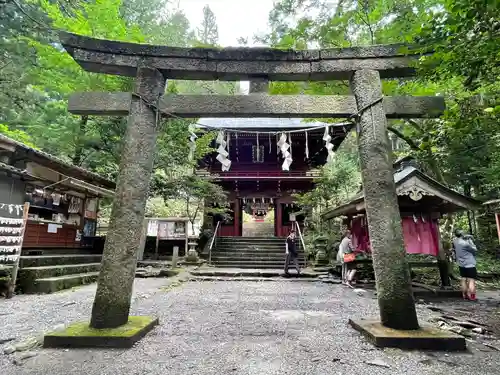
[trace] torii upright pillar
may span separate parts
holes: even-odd
[[[138,68],[135,83],[135,91],[137,95],[132,96],[126,133],[121,158],[117,186],[117,190],[115,194],[108,233],[106,239],[97,289],[93,306],[90,324],[92,328],[115,328],[128,322],[133,284],[137,261],[136,254],[140,245],[143,228],[145,210],[153,164],[153,158],[157,136],[158,118],[156,111],[146,104],[145,100],[150,103],[156,103],[160,95],[164,93],[166,80],[158,70],[147,68]]]
[[[358,146],[369,233],[373,256],[373,260],[381,322],[385,327],[404,330],[413,330],[419,328],[411,285],[411,280],[407,262],[400,215],[394,179],[390,144],[387,133],[386,117],[382,101],[382,93],[380,76],[377,70],[361,70],[354,72],[351,80],[351,86],[360,112],[358,122]]]
[[[144,96],[167,116],[184,118],[211,117],[253,117],[342,118],[350,117],[377,99],[377,103],[361,114],[359,124],[360,132],[359,146],[362,162],[367,210],[373,245],[382,321],[383,326],[414,331],[418,326],[403,247],[403,240],[392,174],[391,156],[386,133],[386,118],[438,117],[444,111],[444,99],[436,97],[382,97],[380,79],[415,76],[414,62],[421,55],[407,51],[399,45],[300,51],[268,49],[189,49],[142,45],[111,41],[104,41],[72,34],[61,33],[62,45],[85,70],[92,72],[133,76],[144,74],[140,67],[146,63],[157,69],[170,79],[292,81],[322,81],[351,79],[354,96],[248,95],[225,96],[167,95],[156,103],[156,95]],[[113,215],[112,234],[108,240],[103,269],[107,271],[101,275],[92,321],[92,326],[118,325],[123,323],[127,316],[133,279],[132,271],[136,256],[132,253],[139,242],[147,186],[138,185],[129,191],[133,184],[147,184],[151,171],[152,146],[156,133],[145,125],[153,123],[154,111],[144,104],[145,117],[143,124],[132,110],[139,114],[141,103],[136,96],[129,93],[79,93],[70,98],[68,107],[72,113],[91,115],[130,115],[130,126],[149,140],[141,144],[130,135],[121,165],[119,184]],[[96,307],[100,300],[112,305],[115,299],[119,306]],[[162,91],[156,82],[156,90],[146,90],[152,95]],[[127,285],[117,287],[126,278],[121,273],[126,268]],[[137,204],[133,204],[126,194],[137,196]],[[111,268],[111,262],[118,260],[116,271]],[[128,220],[128,227],[122,226],[124,220]],[[113,293],[122,293],[119,297],[110,296]],[[136,230],[137,235],[127,232]],[[105,280],[116,277],[117,281]]]

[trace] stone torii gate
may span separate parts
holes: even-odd
[[[403,54],[399,45],[336,49],[293,51],[264,48],[235,48],[221,49],[177,48],[116,42],[62,33],[61,43],[79,65],[86,71],[135,77],[135,93],[76,93],[70,98],[69,109],[72,113],[86,115],[128,115],[128,124],[122,154],[116,191],[91,320],[91,328],[111,328],[125,324],[128,318],[136,263],[136,254],[139,245],[157,134],[158,117],[163,113],[187,118],[196,117],[344,117],[356,116],[358,139],[363,184],[382,324],[393,329],[414,330],[419,329],[405,254],[401,223],[393,177],[391,154],[387,133],[386,117],[394,118],[438,117],[444,110],[444,99],[439,97],[382,97],[381,78],[409,77],[415,74],[412,62],[420,56]],[[301,81],[350,80],[353,96],[225,96],[171,95],[163,96],[167,79]]]

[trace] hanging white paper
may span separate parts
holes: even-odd
[[[58,225],[50,223],[48,225],[47,233],[57,233]]]
[[[148,223],[147,234],[147,236],[151,236],[156,237],[158,233],[158,221],[154,220],[150,220]]]
[[[15,211],[18,216],[23,213],[24,206],[23,205],[7,204],[0,204],[0,209],[4,209],[8,211],[11,214],[15,213],[13,212]]]
[[[306,159],[309,159],[309,155],[308,138],[308,133],[306,130],[305,135],[305,155]]]
[[[278,147],[280,150],[284,159],[284,161],[282,165],[282,170],[287,171],[289,171],[290,166],[293,162],[291,154],[289,151],[291,145],[287,143],[287,136],[283,133],[282,133],[277,143]]]
[[[231,165],[231,161],[228,158],[229,154],[226,150],[227,143],[225,139],[224,138],[224,133],[223,131],[219,131],[216,141],[219,145],[219,146],[217,150],[218,154],[216,158],[222,165],[222,171],[229,171]]]
[[[326,125],[324,134],[323,139],[325,142],[325,147],[327,150],[328,155],[327,160],[327,162],[329,162],[333,161],[334,157],[334,152],[333,150],[334,146],[331,142],[331,137],[329,133],[329,127],[327,126]]]
[[[8,236],[0,236],[0,243],[15,244],[21,243],[22,237]]]
[[[0,224],[3,225],[19,225],[19,226],[23,224],[23,219],[18,219],[10,218],[0,217]]]
[[[21,247],[19,246],[0,246],[0,253],[12,254],[16,252],[21,250]]]
[[[16,255],[0,255],[0,262],[5,262],[9,263],[11,262],[15,262],[18,257],[17,253]]]

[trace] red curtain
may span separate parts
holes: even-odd
[[[407,253],[412,254],[423,254],[437,256],[439,247],[438,238],[438,225],[436,220],[425,219],[423,216],[414,216],[412,217],[406,217],[402,218],[402,223],[404,240]],[[365,217],[357,217],[351,221],[351,231],[353,238],[353,245],[357,251],[361,252],[370,253],[369,233],[368,232],[367,221]]]
[[[356,251],[368,253],[371,252],[370,248],[370,244],[367,223],[367,219],[363,216],[357,217],[352,221],[351,226],[352,240],[353,246],[356,250]]]

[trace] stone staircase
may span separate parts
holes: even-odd
[[[91,283],[97,280],[102,256],[97,254],[52,254],[50,255],[22,255],[20,261],[20,267],[18,275],[18,286],[22,293],[30,294],[45,293],[52,293],[77,286]]]
[[[269,237],[217,237],[216,242],[216,247],[212,249],[211,264],[216,267],[231,268],[262,269],[282,269],[285,261],[285,238]],[[297,241],[299,256],[299,264],[303,267],[305,263],[304,252],[300,245],[300,241]]]

